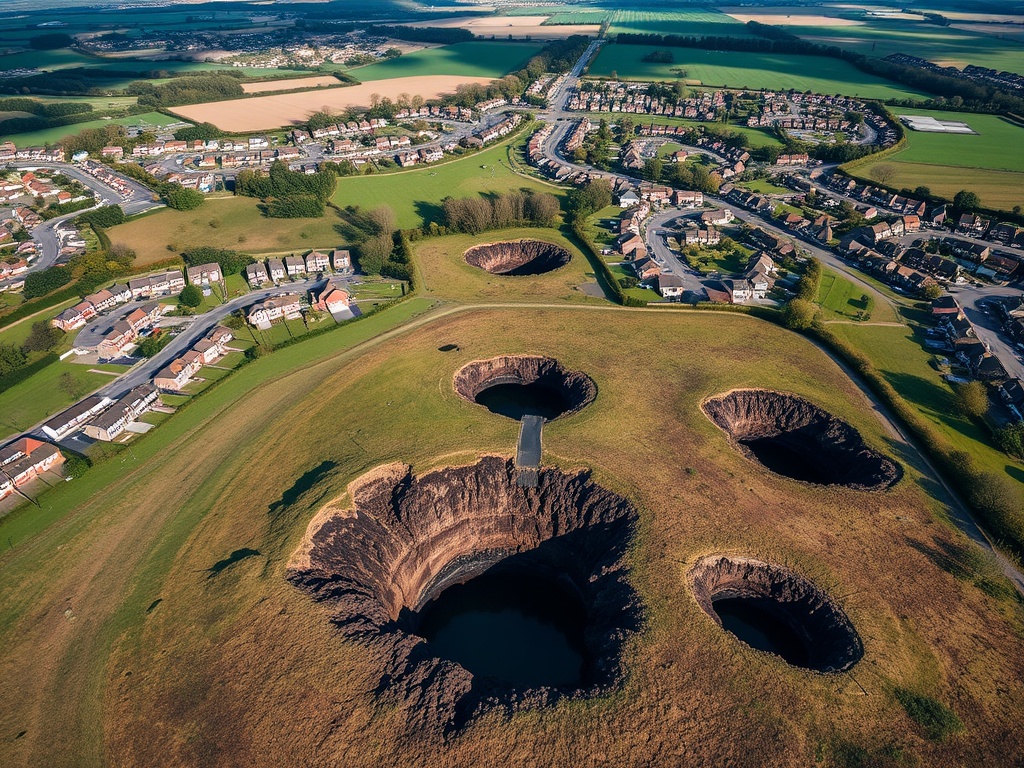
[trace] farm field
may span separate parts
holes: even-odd
[[[249,132],[302,124],[312,113],[322,110],[340,112],[350,107],[369,107],[373,93],[394,100],[402,93],[420,94],[426,101],[454,91],[458,85],[466,83],[488,84],[492,78],[463,76],[439,76],[396,77],[389,80],[326,90],[256,96],[243,101],[231,100],[176,107],[168,110],[193,122],[211,122],[227,132]]]
[[[394,210],[399,228],[410,228],[441,221],[441,201],[446,197],[462,197],[491,192],[501,192],[524,188],[550,192],[560,196],[563,190],[517,174],[509,167],[508,144],[500,144],[489,149],[436,166],[380,175],[341,177],[332,200],[341,208],[355,204],[368,210],[386,204]]]
[[[258,93],[307,88],[338,86],[343,84],[338,78],[328,75],[311,77],[293,78],[278,80],[242,83],[244,93]]]
[[[286,253],[304,251],[341,241],[335,227],[339,220],[331,212],[319,219],[274,219],[263,217],[254,198],[240,197],[209,198],[202,207],[193,211],[177,211],[165,208],[107,230],[112,243],[126,243],[137,252],[135,267],[141,267],[170,258],[192,247],[205,245],[251,253]]]
[[[580,285],[595,282],[593,270],[585,255],[554,228],[521,228],[491,231],[477,235],[454,235],[427,239],[414,244],[418,282],[426,296],[465,303],[495,301],[524,302],[605,302],[578,291]],[[515,240],[539,240],[556,244],[569,251],[573,258],[566,266],[545,274],[523,277],[510,277],[491,274],[468,264],[463,255],[467,249],[480,244]]]
[[[441,47],[427,48],[392,59],[347,71],[364,83],[374,81],[402,78],[447,76],[452,77],[497,79],[524,66],[529,59],[538,53],[542,46],[538,43],[470,41]]]
[[[708,9],[698,10],[617,10],[613,13],[609,29],[610,36],[621,33],[651,33],[667,35],[708,36],[748,36],[749,34],[743,25],[731,17],[719,11]]]
[[[680,69],[685,70],[687,82],[709,86],[777,90],[810,90],[816,93],[845,95],[877,99],[919,99],[924,95],[858,70],[846,62],[826,57],[796,56],[742,52],[723,52],[681,48],[673,50],[676,62],[668,64],[644,62],[643,58],[656,49],[644,46],[611,44],[603,47],[590,68],[589,75],[596,77],[612,77],[614,72],[619,78],[637,80],[678,80]]]
[[[596,36],[600,19],[585,18],[581,21],[552,28],[549,22],[551,17],[544,15],[535,15],[519,16],[509,15],[505,16],[460,16],[413,23],[408,26],[421,27],[466,28],[477,36],[484,37],[492,36],[504,40],[510,35],[514,38],[549,39],[560,38],[575,34],[587,34]],[[357,74],[362,70],[356,70]]]
[[[1010,210],[1017,205],[1024,205],[1024,174],[1018,173],[928,164],[899,162],[897,157],[885,158],[851,169],[852,174],[871,182],[871,168],[878,164],[892,164],[895,168],[895,174],[887,184],[898,189],[905,188],[912,189],[920,185],[927,186],[933,193],[950,200],[961,190],[974,191],[979,195],[983,206],[1001,210]]]
[[[217,70],[228,70],[240,72],[247,76],[260,78],[274,76],[288,77],[299,74],[293,70],[248,68],[204,62],[173,60],[139,59],[91,56],[67,49],[49,51],[34,51],[0,56],[0,71],[13,69],[32,68],[48,71],[77,68],[101,69],[119,72],[123,71],[138,72],[163,71],[178,73],[183,72]],[[103,87],[116,87],[108,81],[103,81]],[[134,78],[127,78],[122,83],[132,82]],[[115,81],[119,86],[121,81]]]
[[[949,764],[965,750],[991,762],[1024,748],[1016,723],[1024,692],[1017,612],[1012,602],[985,594],[941,556],[965,546],[940,520],[945,511],[911,461],[905,479],[885,493],[813,487],[773,475],[738,452],[699,409],[703,398],[737,387],[781,388],[809,399],[853,424],[871,446],[904,459],[858,389],[817,347],[773,325],[733,314],[636,311],[597,307],[435,311],[400,332],[363,344],[430,305],[422,298],[249,363],[133,446],[133,459],[109,462],[47,494],[44,508],[0,523],[0,540],[9,541],[0,578],[0,670],[9,681],[0,694],[0,728],[25,735],[8,745],[9,762],[20,765],[196,765],[214,749],[219,765],[308,765],[324,754],[347,755],[352,766],[433,766],[441,749],[452,765],[484,765],[501,749],[515,764],[578,766],[579,750],[566,751],[566,739],[634,764],[670,764],[682,733],[694,764],[743,763],[752,750],[763,764],[794,767],[815,752],[828,756],[890,744],[922,765]],[[512,452],[519,425],[455,396],[452,374],[467,361],[512,353],[549,354],[596,380],[598,399],[579,414],[548,423],[544,430],[545,467],[592,470],[597,483],[627,496],[640,517],[630,544],[628,577],[644,609],[644,629],[626,647],[626,678],[611,696],[475,722],[454,740],[415,726],[405,705],[383,704],[373,696],[381,655],[363,642],[341,642],[326,609],[286,580],[286,566],[316,512],[342,498],[350,481],[384,462],[409,462],[416,472]],[[839,603],[864,642],[865,658],[853,672],[821,676],[741,645],[700,610],[685,576],[697,557],[724,551],[781,562],[823,588]],[[903,686],[952,706],[965,728],[945,743],[924,740],[892,693]],[[965,657],[975,660],[971,676],[961,673]],[[47,731],[43,722],[76,724]],[[306,707],[274,707],[302,699]]]
[[[907,147],[892,158],[901,162],[920,163],[959,167],[1024,172],[1024,152],[1014,152],[1011,148],[1024,146],[1024,127],[997,115],[977,114],[896,108],[895,113],[899,115],[924,115],[933,117],[938,120],[965,122],[978,134],[950,134],[923,132],[905,128]]]
[[[29,132],[14,134],[4,134],[0,123],[0,140],[11,140],[19,147],[24,147],[56,143],[66,136],[73,135],[87,129],[101,128],[111,124],[127,126],[160,128],[183,122],[179,119],[157,112],[150,112],[141,114],[105,120],[101,119]]]

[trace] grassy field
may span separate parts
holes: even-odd
[[[543,24],[546,25],[573,25],[600,24],[611,15],[609,11],[587,10],[576,11],[560,12],[552,14]]]
[[[111,376],[89,372],[88,367],[66,361],[50,364],[27,380],[0,393],[0,431],[3,435],[16,434],[53,415],[78,400],[81,395],[112,381]],[[71,374],[77,386],[78,396],[69,395],[59,384],[61,377],[66,373]]]
[[[191,211],[177,211],[165,208],[106,231],[112,242],[129,244],[137,253],[136,266],[140,267],[169,258],[192,247],[207,245],[253,253],[303,252],[316,247],[328,247],[330,243],[341,244],[341,237],[335,227],[341,222],[335,212],[329,209],[324,217],[316,219],[273,219],[262,216],[256,199],[243,197],[210,198],[201,208]]]
[[[877,302],[862,289],[832,270],[825,269],[823,273],[816,302],[822,307],[826,322],[831,320],[848,321],[854,319],[868,319],[878,322],[899,322],[899,318],[887,302]]]
[[[158,129],[169,125],[182,123],[182,119],[155,112],[150,112],[142,114],[105,120],[101,119],[52,128],[29,132],[12,134],[3,134],[0,129],[0,140],[9,140],[14,142],[17,147],[24,147],[58,143],[64,137],[76,134],[88,129],[102,128],[110,124],[139,127],[145,129]]]
[[[474,41],[446,46],[424,49],[390,60],[350,70],[355,77],[364,82],[411,76],[433,76],[442,75],[498,78],[525,65],[527,61],[539,51],[541,46],[535,43],[522,43]]]
[[[602,302],[579,291],[579,285],[596,282],[593,269],[582,252],[555,230],[543,228],[522,228],[488,232],[481,235],[458,235],[428,239],[415,245],[416,263],[419,274],[419,283],[427,296],[467,303],[498,301],[533,302]],[[541,240],[559,245],[572,253],[570,264],[552,272],[535,276],[511,277],[494,275],[466,263],[463,254],[469,248],[477,244],[522,239]]]
[[[792,89],[827,94],[838,94],[878,99],[909,99],[924,98],[922,94],[860,71],[844,61],[825,57],[781,55],[740,52],[707,51],[681,48],[673,50],[675,62],[667,65],[642,61],[655,48],[631,45],[605,45],[588,70],[591,76],[611,76],[614,72],[619,78],[639,80],[679,80],[679,70],[685,70],[685,80],[698,84],[723,87],[780,90]]]
[[[792,190],[776,185],[765,179],[758,179],[756,180],[743,182],[738,185],[760,194],[791,194]]]
[[[930,115],[938,119],[965,122],[975,130],[977,134],[952,135],[906,130],[907,147],[895,155],[854,167],[854,172],[865,179],[872,180],[872,169],[877,165],[890,165],[896,170],[890,185],[899,188],[913,188],[919,185],[927,186],[934,193],[950,199],[960,190],[967,189],[978,193],[984,206],[1005,210],[1024,204],[1024,160],[1019,153],[1006,149],[1018,146],[1024,138],[1024,128],[998,116],[990,115],[904,109],[900,108],[897,113]]]
[[[204,764],[298,765],[332,753],[352,765],[434,765],[440,749],[452,765],[486,764],[498,751],[514,765],[577,766],[581,755],[604,754],[612,764],[672,764],[682,742],[692,764],[766,764],[802,767],[840,741],[874,752],[890,744],[923,765],[948,764],[965,752],[993,762],[1024,749],[1016,724],[1024,693],[1018,617],[1014,609],[940,569],[940,554],[960,545],[934,517],[937,508],[912,464],[900,485],[881,494],[812,487],[772,475],[734,450],[698,408],[704,397],[739,386],[781,387],[809,398],[857,426],[871,445],[900,454],[856,387],[814,346],[772,325],[736,315],[635,312],[584,307],[479,310],[447,315],[371,345],[353,347],[396,325],[389,312],[286,349],[245,366],[116,459],[47,494],[40,509],[0,523],[0,539],[15,543],[0,556],[0,669],[8,682],[0,695],[0,728],[25,735],[6,748],[10,765]],[[418,471],[491,452],[512,453],[518,426],[454,395],[451,375],[469,360],[516,352],[550,354],[595,378],[599,395],[585,411],[544,427],[545,466],[592,467],[599,483],[627,495],[641,514],[630,554],[630,578],[646,610],[646,628],[626,651],[627,678],[619,692],[593,700],[481,721],[451,740],[411,726],[402,707],[380,705],[371,692],[380,669],[377,653],[360,642],[340,642],[326,610],[285,581],[285,565],[317,510],[343,494],[347,483],[383,461],[409,461]],[[697,608],[684,574],[696,558],[725,550],[785,563],[820,585],[838,600],[865,641],[866,657],[851,675],[815,675],[740,644]],[[922,691],[952,706],[967,728],[945,744],[924,741],[891,694],[895,685]],[[243,548],[258,553],[218,573],[210,568]],[[406,318],[425,307],[422,301],[392,309]]]
[[[399,228],[416,227],[432,221],[441,223],[440,202],[446,197],[463,197],[491,192],[501,192],[524,188],[550,192],[561,196],[562,190],[522,176],[510,169],[508,157],[508,144],[499,144],[494,147],[442,165],[389,174],[340,178],[332,201],[340,207],[355,205],[370,209],[386,204],[396,212]]]
[[[610,36],[620,33],[651,33],[668,35],[673,34],[692,36],[748,36],[747,28],[731,17],[718,11],[709,9],[679,10],[650,10],[629,9],[618,10],[613,13],[609,29]]]

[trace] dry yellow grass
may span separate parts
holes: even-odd
[[[862,26],[865,22],[858,20],[841,18],[817,13],[808,13],[807,7],[795,6],[774,8],[769,12],[757,12],[747,7],[723,7],[719,8],[722,12],[743,23],[754,21],[764,24],[783,26],[799,25],[804,26],[828,26],[832,27],[849,26]]]
[[[249,132],[301,124],[313,113],[322,110],[337,112],[350,108],[369,108],[373,94],[395,101],[402,94],[420,95],[427,101],[455,91],[458,85],[468,83],[486,84],[492,81],[488,78],[452,76],[416,76],[369,82],[355,86],[325,90],[262,96],[241,100],[233,100],[176,107],[169,111],[189,120],[197,122],[209,122],[228,132]]]
[[[4,745],[8,765],[371,766],[576,766],[581,764],[807,766],[837,738],[873,751],[890,744],[910,751],[920,765],[1006,764],[1024,750],[1017,717],[1024,700],[1020,613],[938,567],[955,537],[935,517],[940,508],[911,462],[905,480],[881,495],[805,485],[769,473],[736,452],[698,408],[705,397],[737,387],[783,388],[807,398],[856,425],[871,445],[907,461],[857,389],[818,348],[772,325],[737,315],[536,307],[465,311],[444,316],[369,348],[306,364],[255,387],[253,383],[278,355],[252,363],[210,396],[223,405],[145,465],[125,465],[123,481],[4,558],[0,722],[4,733],[25,735]],[[513,448],[518,426],[456,396],[451,377],[466,361],[509,353],[547,354],[594,378],[600,394],[587,410],[545,426],[545,464],[593,468],[600,483],[631,498],[642,519],[631,554],[632,582],[644,600],[649,625],[625,656],[629,677],[621,691],[604,699],[480,721],[450,742],[406,728],[404,711],[380,706],[371,693],[380,667],[372,647],[339,640],[326,611],[284,581],[285,567],[313,516],[364,472],[389,461],[410,461],[417,471]],[[744,554],[791,566],[838,600],[865,641],[866,657],[850,674],[822,677],[738,644],[700,611],[685,577],[695,560],[714,551]],[[925,741],[891,696],[894,685],[920,690],[952,706],[967,728],[943,745]],[[243,547],[258,552],[214,575],[210,567]]]
[[[242,88],[245,93],[262,93],[307,88],[333,86],[341,86],[342,82],[332,76],[314,76],[316,77],[296,78],[250,83],[242,82]]]

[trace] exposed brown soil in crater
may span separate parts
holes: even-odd
[[[412,726],[455,731],[480,714],[499,707],[505,711],[550,705],[562,698],[592,697],[611,690],[622,680],[621,651],[623,642],[640,627],[642,612],[638,597],[628,582],[624,558],[637,513],[625,499],[593,483],[585,470],[567,474],[555,469],[541,469],[537,488],[519,489],[512,461],[489,455],[472,465],[440,469],[417,477],[404,464],[383,465],[350,485],[351,510],[324,509],[311,523],[302,544],[289,565],[289,581],[328,606],[340,635],[372,645],[382,660],[378,697],[405,710]],[[547,576],[578,595],[587,615],[584,640],[590,665],[584,685],[570,689],[547,687],[520,688],[489,678],[475,677],[455,663],[437,658],[429,644],[416,634],[417,612],[449,587],[468,581],[495,567]]]
[[[548,419],[577,412],[593,402],[597,395],[597,386],[591,378],[582,372],[568,370],[556,359],[541,356],[508,355],[467,363],[454,375],[454,386],[457,394],[467,401],[483,404],[481,396],[488,389],[510,385],[534,389],[540,399],[545,401],[550,408],[543,414]]]
[[[520,276],[541,274],[555,270],[569,263],[571,255],[565,248],[551,243],[533,240],[518,240],[473,246],[464,253],[464,257],[469,264],[494,274],[509,276]]]
[[[702,406],[705,414],[728,434],[740,451],[778,474],[821,485],[840,485],[863,490],[883,490],[898,482],[904,472],[898,463],[869,447],[855,428],[806,400],[796,396],[767,390],[749,389],[734,391],[708,399]]]
[[[807,662],[800,665],[819,672],[837,672],[849,670],[864,656],[862,641],[844,612],[822,591],[806,579],[785,568],[745,557],[714,556],[702,558],[689,572],[694,595],[700,607],[721,626],[722,622],[714,608],[715,602],[739,598],[757,602],[761,610],[768,611],[795,633],[804,647]]]

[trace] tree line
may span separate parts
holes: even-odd
[[[523,226],[549,227],[553,225],[561,211],[559,200],[551,193],[528,191],[513,191],[494,195],[463,198],[445,198],[442,202],[444,226],[451,232],[478,234],[487,230]]]
[[[160,108],[215,101],[242,98],[245,94],[241,82],[244,76],[241,72],[214,72],[205,74],[200,73],[174,78],[169,82],[158,85],[142,82],[131,83],[125,90],[125,94],[138,96],[138,104],[146,106]]]
[[[260,170],[246,169],[239,172],[235,182],[235,195],[261,198],[265,206],[264,211],[267,216],[275,218],[315,218],[323,215],[325,204],[334,191],[336,176],[332,169],[326,168],[312,175],[290,170],[284,161],[274,161],[267,174]]]

